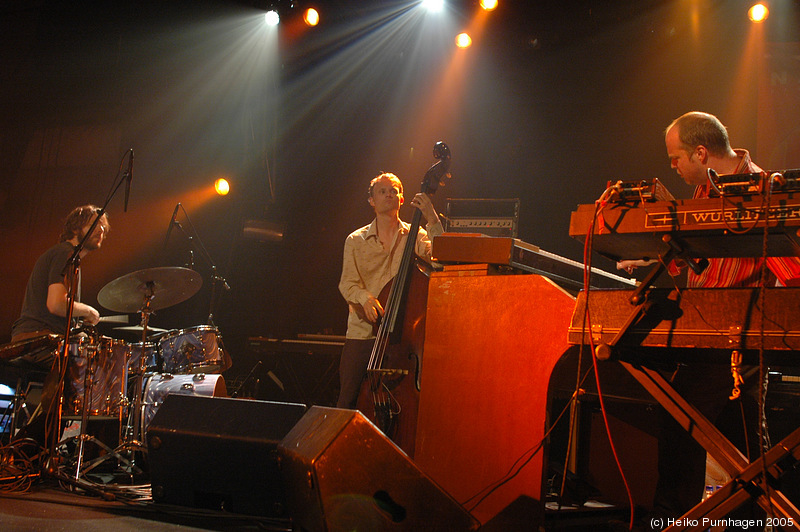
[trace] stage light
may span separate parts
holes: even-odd
[[[497,8],[498,4],[498,0],[480,0],[480,4],[482,8],[483,9],[487,11],[491,11]]]
[[[272,26],[277,26],[280,21],[280,17],[277,11],[273,10],[269,10],[265,15],[265,21],[267,25]]]
[[[472,40],[468,33],[462,32],[456,36],[455,42],[457,47],[462,48],[467,48],[471,46]]]
[[[305,10],[303,19],[307,26],[316,26],[319,22],[320,18],[317,10],[313,8],[309,8]]]
[[[230,192],[230,187],[229,183],[226,179],[222,178],[218,178],[214,184],[214,189],[218,195],[226,195]]]
[[[762,22],[768,18],[769,14],[769,10],[765,3],[759,3],[752,6],[748,11],[748,16],[751,21],[757,23]]]
[[[438,13],[442,11],[444,7],[444,0],[423,0],[422,5],[430,12]]]

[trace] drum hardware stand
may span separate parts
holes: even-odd
[[[232,392],[231,397],[233,398],[237,398],[239,394],[244,387],[244,386],[252,377],[255,371],[262,365],[262,361],[260,359],[253,367],[245,378],[239,384],[236,389]]]
[[[119,449],[113,449],[101,441],[90,436],[91,441],[106,451],[106,454],[98,457],[84,464],[83,475],[87,474],[92,470],[107,460],[113,458],[115,458],[121,462],[133,472],[137,473],[141,472],[132,461],[120,454]]]
[[[146,284],[146,292],[143,297],[143,305],[140,309],[142,332],[142,351],[140,355],[138,368],[136,368],[136,377],[134,387],[134,397],[128,417],[128,425],[125,431],[126,437],[119,450],[129,451],[131,457],[127,464],[133,472],[140,472],[135,463],[136,459],[135,455],[136,451],[145,452],[146,448],[141,440],[140,427],[143,408],[143,381],[147,363],[144,350],[147,339],[147,331],[150,315],[154,312],[150,305],[155,295],[155,284],[149,280]]]
[[[194,255],[193,251],[197,250],[198,254],[204,259],[211,268],[211,279],[212,283],[209,307],[208,325],[214,326],[213,319],[214,308],[217,295],[217,284],[220,282],[227,292],[231,289],[226,279],[217,273],[217,267],[204,245],[191,221],[189,216],[182,204],[177,205],[182,209],[191,229],[192,235],[188,234],[181,224],[176,220],[172,222],[175,225],[188,241],[190,245],[190,258],[191,262],[190,269],[194,269]]]
[[[71,335],[71,326],[75,300],[75,289],[79,274],[80,257],[79,252],[86,240],[91,234],[97,223],[102,215],[98,215],[90,230],[76,248],[75,252],[64,268],[69,272],[65,276],[67,283],[67,303],[66,328],[64,336],[56,354],[53,365],[53,370],[57,372],[58,378],[56,388],[53,395],[49,400],[49,404],[41,405],[42,414],[46,416],[52,411],[53,415],[51,426],[45,426],[45,438],[48,454],[44,464],[44,471],[57,477],[59,462],[56,452],[56,448],[61,432],[64,385],[68,364],[68,348]],[[43,402],[46,394],[43,389]]]
[[[213,320],[214,308],[216,301],[217,283],[221,282],[226,291],[230,290],[230,287],[225,279],[217,274],[217,266],[212,264],[212,284],[211,295],[209,305],[208,325],[215,326]]]
[[[81,427],[78,442],[77,459],[74,479],[77,483],[87,473],[110,458],[116,458],[131,467],[133,464],[94,436],[87,434],[90,409],[99,347],[99,340],[94,336],[88,350],[90,356],[87,357],[87,367],[84,377],[84,383],[83,404],[81,418]],[[85,444],[90,441],[105,450],[106,454],[84,464]],[[80,484],[72,484],[78,487],[85,487]]]
[[[9,431],[9,442],[16,435],[19,418],[18,417],[23,408],[23,405],[26,399],[27,393],[22,391],[22,381],[21,377],[18,377],[13,400],[13,405],[12,416]]]
[[[130,408],[125,429],[125,435],[119,447],[110,454],[117,457],[121,452],[130,458],[124,461],[132,473],[142,473],[136,464],[136,453],[146,453],[146,447],[142,439],[143,396],[144,378],[147,367],[147,360],[145,348],[147,341],[149,316],[157,310],[171,306],[186,300],[198,292],[202,284],[199,274],[191,269],[172,267],[161,267],[136,271],[113,280],[101,289],[98,294],[98,302],[105,308],[117,312],[141,314],[141,341],[142,348],[138,367],[132,370],[136,377],[133,401],[127,400],[127,394],[123,401]],[[122,414],[120,420],[122,429]]]
[[[80,479],[86,440],[95,439],[88,435],[87,432],[90,405],[92,396],[91,391],[93,387],[94,376],[98,345],[98,339],[93,337],[88,349],[88,354],[84,376],[83,404],[81,416],[81,422],[80,433],[78,438],[79,442],[75,475],[76,480]]]

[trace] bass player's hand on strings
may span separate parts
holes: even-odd
[[[434,224],[440,220],[431,199],[427,194],[421,193],[417,193],[411,201],[411,205],[419,209],[426,220],[428,224]]]
[[[379,316],[383,316],[384,310],[381,304],[378,299],[371,295],[368,300],[362,305],[366,317],[370,323],[376,323]]]

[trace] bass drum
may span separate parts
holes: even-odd
[[[143,398],[143,414],[141,418],[141,433],[143,438],[152,419],[159,407],[164,401],[167,395],[171,394],[192,395],[210,397],[228,397],[224,378],[218,374],[212,375],[199,373],[191,375],[156,374],[149,377],[144,387]]]

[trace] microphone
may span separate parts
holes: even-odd
[[[181,206],[181,202],[177,203],[168,226],[168,230],[167,230],[163,246],[163,249],[166,249],[170,234],[175,223],[178,211]]]
[[[134,155],[134,151],[131,147],[128,166],[126,174],[126,184],[124,198],[124,212],[127,212],[129,197],[130,193],[130,189],[132,178],[132,172]]]

